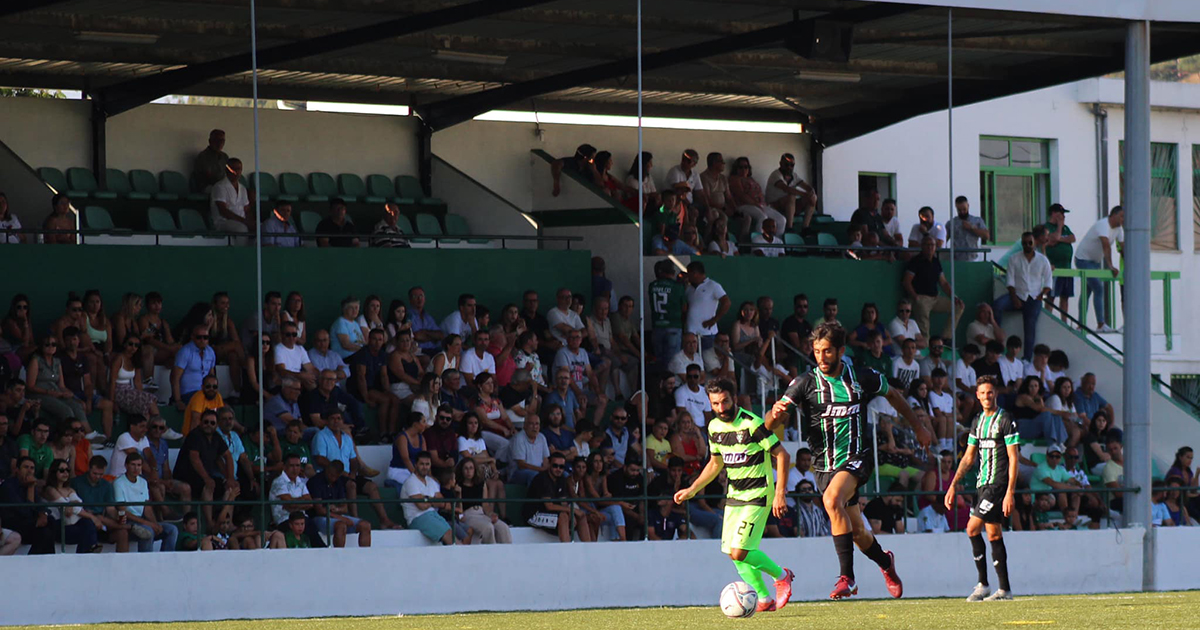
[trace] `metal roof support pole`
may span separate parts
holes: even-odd
[[[1124,486],[1141,488],[1141,493],[1124,495],[1123,510],[1126,527],[1145,527],[1143,547],[1143,590],[1154,590],[1154,531],[1151,525],[1150,394],[1151,381],[1150,276],[1151,154],[1150,137],[1150,23],[1145,21],[1134,21],[1127,25],[1125,67],[1125,150],[1126,154],[1125,219],[1125,309],[1123,391],[1124,454]]]
[[[424,194],[429,197],[433,197],[432,186],[432,153],[431,142],[433,130],[424,120],[418,118],[417,138],[418,158],[418,168],[419,182]]]
[[[107,180],[106,176],[107,162],[106,156],[107,150],[106,129],[107,115],[103,108],[103,103],[93,98],[91,102],[91,115],[90,119],[91,133],[91,158],[92,169],[101,190],[107,190]]]

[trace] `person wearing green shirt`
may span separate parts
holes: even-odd
[[[674,278],[674,265],[669,259],[664,259],[655,264],[655,279],[648,288],[651,311],[652,335],[652,346],[658,370],[666,370],[669,361],[681,350],[684,317],[687,307],[687,296],[686,287]]]
[[[1054,269],[1070,269],[1073,252],[1073,245],[1076,241],[1076,237],[1065,223],[1065,213],[1070,211],[1058,203],[1054,203],[1048,210],[1049,219],[1045,226],[1047,230],[1047,241],[1045,249],[1045,254]],[[1058,298],[1059,309],[1065,312],[1067,308],[1068,298],[1074,296],[1074,279],[1070,277],[1055,277],[1053,296]]]
[[[33,459],[35,464],[35,476],[39,479],[45,479],[45,474],[54,458],[53,452],[48,442],[50,431],[50,424],[48,420],[38,419],[33,426],[31,433],[23,435],[17,440],[18,456],[27,456]]]
[[[270,549],[306,549],[311,547],[309,536],[305,534],[306,520],[305,512],[297,511],[290,514],[283,531],[276,531],[271,534],[269,545]]]
[[[884,375],[891,375],[893,358],[883,352],[883,336],[878,330],[873,330],[868,333],[866,341],[869,350],[856,355],[854,359],[859,365],[870,368]]]
[[[1035,473],[1030,477],[1030,489],[1040,493],[1050,493],[1056,490],[1062,490],[1082,487],[1078,480],[1074,479],[1062,464],[1062,454],[1066,449],[1060,444],[1051,444],[1047,449],[1045,461],[1037,466]],[[1068,506],[1067,494],[1058,494],[1056,500],[1056,509],[1065,510]],[[1072,495],[1073,503],[1077,504],[1078,500],[1077,495]]]
[[[302,441],[303,431],[303,424],[298,420],[292,420],[286,428],[284,438],[281,445],[281,461],[285,460],[291,454],[297,454],[303,467],[303,476],[307,478],[314,478],[316,473],[312,464],[313,460],[309,446]]]

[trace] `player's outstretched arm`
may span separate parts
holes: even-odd
[[[788,478],[790,467],[790,458],[788,452],[778,442],[771,450],[771,454],[775,461],[776,471],[776,486],[772,509],[772,513],[778,518],[783,518],[787,513],[786,494],[788,486]]]
[[[922,446],[927,447],[932,443],[933,435],[932,428],[927,421],[923,422],[917,417],[901,391],[896,388],[889,388],[884,396],[896,411],[905,418],[913,429],[918,441]]]
[[[951,483],[948,488],[945,496],[944,503],[947,510],[953,510],[954,506],[956,490],[957,486],[973,464],[977,450],[977,446],[973,444],[968,444]]]
[[[717,453],[713,453],[706,465],[699,475],[688,488],[677,491],[674,496],[674,502],[677,504],[682,504],[693,497],[697,494],[717,477],[724,465],[721,456]]]

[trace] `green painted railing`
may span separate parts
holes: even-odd
[[[1086,323],[1089,304],[1089,293],[1086,280],[1095,279],[1108,283],[1124,284],[1124,274],[1123,270],[1115,276],[1111,271],[1100,269],[1055,269],[1052,274],[1056,277],[1080,278],[1081,292],[1078,307],[1078,320]],[[1181,279],[1181,272],[1175,271],[1151,271],[1151,281],[1161,281],[1163,285],[1163,324],[1166,337],[1166,349],[1169,351],[1173,349],[1172,293],[1172,281]]]

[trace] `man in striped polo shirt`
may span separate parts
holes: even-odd
[[[870,479],[874,466],[870,429],[865,420],[867,406],[875,396],[883,396],[912,426],[921,445],[928,446],[932,436],[931,426],[917,417],[899,389],[890,388],[885,378],[874,370],[844,362],[846,333],[837,323],[822,323],[811,333],[813,351],[818,367],[795,378],[780,399],[767,414],[766,427],[771,430],[781,427],[795,408],[801,431],[814,455],[814,475],[827,513],[841,573],[829,597],[836,600],[857,594],[853,564],[855,545],[881,568],[890,595],[902,597],[903,585],[896,572],[894,554],[883,549],[863,521],[858,502],[858,489]]]
[[[722,552],[730,556],[739,574],[758,594],[757,612],[773,611],[784,607],[790,598],[793,571],[779,566],[758,548],[770,512],[781,518],[787,511],[785,492],[790,461],[777,436],[765,427],[762,419],[736,405],[735,386],[729,380],[721,379],[710,382],[706,390],[715,416],[708,426],[711,459],[689,487],[676,492],[674,499],[677,504],[685,503],[715,479],[723,468],[727,470],[728,486],[722,533]],[[775,578],[776,598],[772,599],[761,575],[765,572]],[[772,476],[771,458],[774,462],[779,485]]]
[[[972,466],[977,453],[980,461],[976,501],[966,528],[971,543],[979,580],[967,602],[1012,600],[1008,574],[1006,549],[1002,536],[1002,524],[1014,508],[1014,493],[1018,477],[1018,464],[1020,453],[1019,436],[1016,423],[1011,416],[997,405],[998,382],[992,375],[978,378],[976,394],[983,411],[975,417],[968,439],[968,444],[952,483],[946,492],[945,504],[953,507],[957,485]],[[980,532],[984,527],[991,543],[999,588],[995,593],[990,593],[987,573],[986,548]]]

